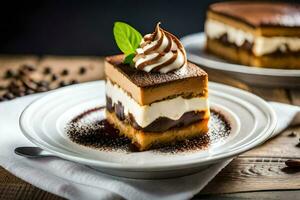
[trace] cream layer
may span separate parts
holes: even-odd
[[[253,44],[252,51],[254,55],[259,56],[275,52],[278,50],[285,53],[288,49],[295,52],[300,50],[300,37],[291,37],[277,36],[273,37],[255,36],[252,33],[246,32],[240,29],[236,29],[236,28],[229,25],[213,19],[208,19],[205,23],[205,32],[208,37],[212,39],[219,39],[222,35],[227,34],[228,41],[238,46],[242,46],[245,41],[247,41]]]
[[[112,104],[117,104],[119,101],[123,106],[125,115],[132,114],[136,121],[139,126],[143,128],[147,126],[160,117],[166,117],[173,120],[178,120],[184,113],[192,111],[205,111],[209,108],[208,97],[197,97],[186,99],[181,97],[181,96],[153,103],[149,105],[141,105],[138,103],[131,97],[121,88],[116,84],[114,84],[108,80],[106,82],[106,95],[112,99]]]

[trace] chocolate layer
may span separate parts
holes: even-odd
[[[175,128],[184,127],[196,122],[198,122],[204,118],[205,112],[197,112],[193,111],[184,113],[178,120],[173,120],[166,117],[161,117],[157,119],[147,126],[143,128],[138,125],[134,118],[130,113],[129,116],[125,116],[124,112],[124,108],[122,104],[121,103],[115,104],[113,106],[111,98],[107,97],[106,98],[106,107],[109,112],[115,112],[115,113],[119,120],[123,121],[126,123],[128,123],[136,129],[138,130],[142,130],[146,132],[163,132],[168,130],[172,128]]]
[[[237,20],[246,24],[252,27],[300,27],[300,5],[298,4],[285,3],[273,2],[239,2],[234,1],[232,2],[222,2],[213,4],[209,6],[209,11]]]
[[[291,54],[291,55],[287,53],[283,55],[279,56],[267,55],[259,56],[255,56],[251,53],[250,52],[240,48],[235,48],[237,47],[233,46],[226,45],[219,41],[214,39],[213,40],[208,38],[206,47],[207,51],[212,53],[222,58],[232,62],[237,63],[244,65],[251,66],[271,68],[278,68],[283,69],[281,68],[294,69],[299,69],[300,67],[300,56],[295,56],[295,54]]]

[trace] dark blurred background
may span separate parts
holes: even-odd
[[[112,32],[113,23],[118,20],[127,22],[133,26],[143,34],[152,32],[156,22],[161,21],[162,27],[180,37],[191,33],[203,31],[203,24],[205,17],[205,12],[209,4],[217,1],[209,0],[186,0],[174,1],[152,0],[148,1],[136,0],[111,0],[105,1],[97,0],[82,1],[76,0],[61,0],[19,1],[12,0],[7,3],[1,3],[0,22],[1,31],[0,36],[0,53],[23,54],[36,54],[40,55],[47,54],[70,55],[107,55],[119,52],[114,42]],[[289,2],[300,2],[296,0]]]

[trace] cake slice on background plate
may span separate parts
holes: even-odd
[[[260,67],[277,68],[300,69],[300,4],[294,4],[274,2],[239,2],[224,2],[211,4],[207,12],[207,18],[205,24],[205,32],[207,40],[206,47],[209,52],[225,59],[245,65]]]

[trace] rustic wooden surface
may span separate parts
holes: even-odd
[[[237,157],[226,167],[198,194],[193,198],[196,199],[252,199],[297,199],[300,195],[300,169],[287,168],[284,162],[288,159],[300,159],[300,148],[296,146],[299,142],[300,134],[300,126],[296,127],[290,127],[277,137],[270,140],[264,144]],[[219,74],[211,71],[209,75],[210,80],[219,82],[234,86],[251,92],[267,100],[292,104],[300,106],[300,89],[271,88],[263,88],[251,86],[231,78],[227,75]],[[4,169],[0,167],[0,199],[47,199],[52,200],[61,198],[37,188],[27,183],[12,175]],[[294,138],[288,135],[293,131],[297,134]]]

